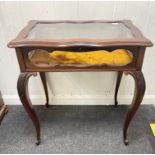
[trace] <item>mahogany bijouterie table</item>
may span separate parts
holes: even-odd
[[[18,94],[23,105],[34,125],[36,130],[36,144],[40,144],[40,126],[39,121],[30,101],[28,91],[28,80],[32,75],[35,76],[39,73],[44,87],[46,98],[46,105],[48,108],[49,100],[47,87],[45,73],[48,72],[79,72],[83,71],[87,72],[91,71],[95,71],[99,72],[104,71],[114,71],[118,73],[114,97],[116,107],[117,105],[117,95],[123,72],[132,76],[135,82],[135,91],[133,100],[125,119],[123,130],[124,143],[128,145],[127,132],[129,125],[139,106],[142,101],[145,91],[145,80],[142,71],[142,66],[146,47],[150,47],[153,46],[152,42],[145,38],[137,27],[134,26],[131,21],[127,20],[117,21],[68,21],[40,21],[34,20],[29,22],[27,26],[23,29],[15,39],[8,43],[8,47],[15,48],[21,73],[20,73],[17,84]]]

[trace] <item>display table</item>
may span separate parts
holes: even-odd
[[[18,81],[17,86],[20,99],[25,109],[32,121],[35,127],[37,140],[36,144],[40,144],[40,128],[39,121],[30,101],[28,91],[28,86],[27,86],[29,77],[34,76],[39,72],[44,87],[46,98],[46,105],[48,108],[49,100],[45,74],[47,72],[77,72],[86,71],[84,72],[93,71],[117,71],[118,73],[114,97],[115,99],[115,105],[117,105],[117,95],[123,72],[132,76],[135,81],[135,91],[133,100],[125,119],[123,131],[124,143],[128,145],[127,133],[128,127],[142,100],[145,92],[145,82],[142,70],[143,59],[146,47],[151,47],[153,44],[147,39],[141,33],[129,20],[117,21],[38,21],[34,20],[29,22],[27,26],[23,29],[15,39],[8,43],[8,47],[15,48],[21,72]]]

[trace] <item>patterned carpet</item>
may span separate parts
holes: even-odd
[[[90,153],[94,154],[101,153],[120,153],[124,154],[131,153],[149,153],[155,153],[155,139],[152,135],[149,125],[149,123],[154,122],[155,124],[155,108],[151,105],[145,105],[141,106],[133,120],[130,126],[128,134],[129,143],[128,147],[123,144],[122,131],[123,124],[125,116],[129,107],[127,106],[120,106],[116,107],[112,106],[50,106],[48,109],[43,106],[34,106],[39,118],[41,126],[41,144],[38,146],[35,145],[35,131],[33,126],[29,118],[25,112],[22,106],[15,105],[13,106],[8,106],[8,113],[2,122],[0,126],[0,153],[43,153],[55,153],[57,154],[62,153],[66,153],[71,154],[78,153],[76,154],[82,153],[86,154]]]

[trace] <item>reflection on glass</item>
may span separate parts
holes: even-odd
[[[56,51],[48,52],[44,50],[38,49],[39,50],[34,50],[30,52],[29,53],[29,58],[32,63],[37,66],[53,66],[57,65],[64,66],[70,66],[70,65],[74,66],[99,65],[118,66],[124,66],[132,62],[133,57],[131,52],[128,51],[124,49],[118,49],[111,52],[110,52],[103,50],[94,51],[84,52],[79,52],[61,51]]]
[[[122,23],[38,23],[30,32],[28,36],[26,37],[29,39],[59,39],[57,40],[64,39],[107,39],[113,39],[130,38],[134,38],[134,37],[130,30]]]

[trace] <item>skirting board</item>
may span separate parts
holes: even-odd
[[[48,97],[50,98],[49,104],[54,105],[113,105],[114,103],[114,96],[93,95],[86,95],[82,96],[76,95],[69,96],[71,95],[65,95],[63,96],[52,96]],[[18,95],[3,95],[3,99],[6,105],[21,105],[21,103],[19,99]],[[45,96],[35,95],[31,95],[30,98],[33,105],[44,105],[46,101],[45,98]],[[122,96],[118,95],[118,103],[121,105],[126,105],[131,104],[133,96],[131,95],[124,95]],[[155,95],[145,95],[143,100],[142,103],[143,104],[151,104],[155,105]]]

